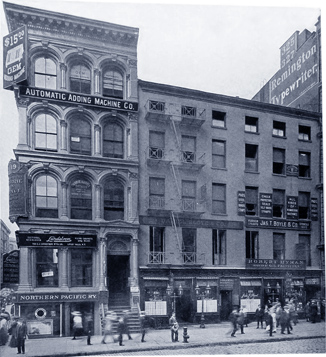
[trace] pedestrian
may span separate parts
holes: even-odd
[[[132,340],[132,337],[130,336],[129,319],[129,310],[125,310],[124,313],[123,317],[124,323],[124,332],[128,337],[129,340]]]
[[[8,340],[8,322],[9,318],[7,314],[5,313],[1,313],[0,316],[0,346],[5,346]]]
[[[275,306],[275,310],[276,322],[276,329],[280,324],[280,317],[283,309],[282,308],[281,304],[279,303],[278,302]]]
[[[9,335],[10,333],[11,337],[9,344],[10,347],[15,348],[17,347],[17,342],[16,333],[18,322],[18,317],[14,317],[12,322],[11,323],[9,330]]]
[[[119,345],[120,346],[124,346],[123,341],[123,335],[125,331],[124,321],[123,317],[120,317],[118,321],[117,331],[119,335],[118,339]]]
[[[287,334],[291,334],[290,330],[290,326],[292,330],[292,327],[290,323],[290,316],[288,308],[283,308],[280,315],[280,316],[281,334],[285,334],[285,329],[287,329]]]
[[[317,321],[318,309],[317,303],[316,300],[312,300],[310,306],[310,320],[313,324],[314,323]]]
[[[292,320],[295,327],[297,323],[297,313],[295,307],[295,306],[292,300],[290,300],[289,305],[289,316],[291,322]]]
[[[258,306],[256,310],[255,315],[257,323],[257,329],[259,329],[259,326],[260,324],[262,329],[263,327],[264,310],[264,308],[260,306],[262,305],[258,305]]]
[[[74,315],[73,320],[73,336],[72,340],[76,340],[76,336],[81,336],[83,331],[82,314],[78,311],[76,311],[72,313]]]
[[[307,322],[311,321],[310,320],[310,300],[306,303],[305,307],[304,312],[305,310],[305,317]]]
[[[248,326],[248,311],[246,307],[246,305],[243,305],[242,307],[244,315],[244,324],[247,328]]]
[[[91,345],[91,341],[92,327],[93,321],[92,317],[92,313],[87,313],[85,318],[87,334],[87,345]]]
[[[267,324],[266,330],[269,330],[269,336],[272,336],[273,334],[273,318],[271,309],[268,309],[267,312],[268,316],[267,314],[266,324]]]
[[[104,326],[104,330],[103,337],[101,343],[104,344],[106,343],[106,336],[110,335],[114,343],[115,341],[113,334],[113,324],[117,319],[117,318],[116,314],[112,311],[107,311],[105,315]]]
[[[144,339],[147,331],[148,325],[148,323],[145,311],[141,311],[140,315],[140,319],[141,335],[141,342],[147,342]]]
[[[237,325],[238,312],[237,309],[233,309],[233,310],[229,316],[229,319],[231,323],[232,327],[231,337],[236,337],[235,334],[236,331],[238,330]]]
[[[27,328],[26,321],[24,320],[20,322],[18,322],[16,330],[17,348],[18,351],[17,354],[25,354],[25,341],[27,334]]]
[[[169,322],[171,333],[171,338],[172,342],[178,342],[178,333],[179,325],[176,319],[175,313],[173,312],[169,320]]]
[[[238,312],[237,323],[240,327],[241,334],[244,334],[244,328],[245,320],[245,316],[242,308],[240,308]]]

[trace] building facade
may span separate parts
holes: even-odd
[[[14,151],[17,158],[9,163],[10,217],[19,227],[16,236],[20,254],[20,271],[16,302],[20,314],[26,317],[30,332],[39,329],[41,335],[70,336],[72,329],[72,313],[77,310],[94,317],[94,333],[100,333],[103,314],[107,309],[116,310],[122,307],[144,310],[159,323],[165,324],[174,309],[180,321],[195,322],[202,311],[213,321],[225,320],[233,306],[245,305],[249,313],[259,305],[295,298],[302,306],[308,299],[321,296],[321,274],[319,249],[321,224],[319,191],[320,181],[320,114],[307,111],[137,80],[137,51],[138,29],[21,6],[4,3],[10,35],[5,37],[6,70],[4,77],[5,87],[15,95],[19,119],[19,143]]]
[[[319,251],[320,237],[320,164],[320,115],[316,113],[165,85],[139,81],[139,108],[139,152],[146,154],[140,157],[140,268],[141,306],[149,313],[163,317],[172,311],[174,305],[179,319],[190,322],[198,320],[203,308],[207,319],[225,320],[234,306],[245,306],[249,313],[254,313],[258,304],[267,305],[279,300],[284,303],[293,297],[302,308],[307,300],[321,295],[321,272]]]
[[[0,273],[0,288],[2,287],[3,281],[3,255],[9,252],[10,250],[10,235],[11,231],[10,230],[4,222],[0,219]]]
[[[7,47],[5,80],[8,89],[14,90],[19,117],[19,143],[14,151],[16,159],[9,163],[10,195],[10,217],[20,227],[16,235],[20,253],[20,279],[16,300],[21,315],[26,317],[30,333],[36,330],[42,335],[70,336],[72,329],[72,312],[78,310],[91,315],[94,321],[94,333],[100,333],[100,319],[108,305],[137,306],[139,300],[138,279],[138,217],[137,213],[138,195],[138,132],[137,53],[138,29],[121,26],[5,3],[4,5],[10,34],[6,38]],[[18,85],[10,85],[11,75],[17,76],[24,70],[27,78]],[[12,55],[13,49],[18,53],[28,52],[26,63],[22,66]],[[22,41],[19,47],[9,48],[17,39]]]

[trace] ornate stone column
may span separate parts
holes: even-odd
[[[106,291],[107,289],[107,283],[106,279],[107,273],[107,242],[105,238],[100,238],[100,283],[99,290],[102,291]]]
[[[61,249],[61,290],[68,290],[68,247],[67,249],[66,247]]]
[[[99,184],[95,185],[95,220],[100,220],[101,218],[101,185],[97,185]]]
[[[29,262],[29,248],[23,247],[20,248],[20,252],[19,277],[19,284],[18,291],[32,291],[29,277],[31,274],[30,275]]]
[[[132,160],[138,160],[138,114],[130,113],[128,113],[128,117],[130,126],[130,133],[128,136],[129,140],[128,145],[128,158]]]
[[[99,69],[95,69],[94,72],[94,93],[96,94],[100,94],[100,73]]]
[[[17,102],[19,121],[19,132],[17,149],[22,149],[27,150],[29,149],[28,144],[28,131],[27,124],[28,126],[27,113],[27,108],[29,103],[29,99],[25,98],[19,98],[18,97]],[[16,93],[16,88],[15,91]],[[16,96],[18,95],[17,93]]]
[[[67,67],[64,63],[60,63],[61,82],[60,88],[62,89],[66,89],[66,75]]]
[[[100,125],[96,124],[97,125],[94,125],[95,138],[94,142],[95,140],[95,156],[100,156],[101,154],[101,148],[100,133],[101,129]]]
[[[137,286],[139,285],[139,281],[138,262],[138,249],[139,243],[138,234],[136,233],[134,233],[134,235],[132,239],[132,276]]]
[[[66,220],[68,220],[68,213],[67,196],[67,186],[66,182],[62,182],[61,184],[62,192],[62,204],[61,219]]]
[[[60,123],[60,135],[61,133],[60,142],[60,151],[67,152],[67,123],[65,121],[61,120]]]

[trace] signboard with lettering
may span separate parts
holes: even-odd
[[[305,284],[308,285],[320,285],[320,278],[306,278],[305,280]]]
[[[221,278],[220,281],[220,290],[233,290],[234,283],[234,279],[225,278]]]
[[[3,284],[19,284],[19,250],[14,250],[12,251],[4,254],[3,257]]]
[[[305,260],[285,260],[265,259],[246,259],[246,268],[251,269],[276,269],[297,270],[303,270],[306,268],[306,264]]]
[[[297,177],[299,173],[299,170],[298,165],[288,164],[286,164],[286,175],[289,176],[293,176]]]
[[[16,300],[15,302],[20,303],[26,303],[49,302],[59,302],[80,301],[97,301],[99,298],[99,292],[85,292],[71,293],[67,292],[63,293],[57,292],[55,293],[19,293],[15,294]]]
[[[13,84],[19,83],[27,79],[27,27],[23,26],[3,38],[3,87],[6,89],[12,89]]]
[[[238,215],[242,215],[241,216],[245,215],[246,211],[245,198],[245,191],[238,191]]]
[[[276,229],[297,230],[310,230],[311,228],[311,222],[305,222],[288,220],[276,219],[272,219],[252,218],[246,218],[246,227],[250,228],[253,227],[264,228],[271,229],[269,228]]]
[[[291,219],[296,220],[298,219],[298,197],[296,196],[287,196],[286,211],[286,215],[287,219]]]
[[[273,209],[272,194],[270,193],[260,193],[260,201],[259,199],[260,205],[260,216],[263,217],[272,217],[273,213]]]
[[[97,235],[88,235],[64,234],[49,234],[27,233],[22,233],[18,231],[16,233],[18,247],[61,247],[65,246],[70,247],[83,248],[96,247],[97,242],[96,241]]]
[[[18,217],[28,217],[27,208],[27,167],[19,162],[14,160],[10,160],[8,167],[9,185],[9,218],[12,223],[16,221]]]
[[[54,90],[36,88],[32,87],[20,86],[19,89],[19,93],[20,95],[34,98],[38,98],[44,100],[52,100],[74,104],[78,105],[82,104],[90,106],[94,106],[98,108],[103,108],[119,110],[135,112],[139,111],[138,110],[138,102],[133,102],[125,101],[114,98],[86,95],[78,93],[66,92]]]
[[[311,198],[311,220],[313,221],[317,221],[318,219],[318,199],[316,198]]]
[[[297,50],[298,42],[298,37],[299,31],[297,31],[281,46],[280,51],[280,68],[284,67],[293,59],[294,55]]]
[[[269,102],[273,104],[289,106],[305,92],[314,87],[318,82],[319,67],[317,49],[317,35],[315,33],[303,44],[293,56],[292,60],[291,60],[273,76],[269,83]]]

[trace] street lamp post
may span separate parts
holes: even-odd
[[[205,328],[205,324],[204,309],[204,301],[205,297],[208,297],[210,293],[211,287],[210,289],[209,283],[206,287],[205,291],[201,292],[199,287],[197,283],[195,290],[196,290],[196,295],[201,297],[202,303],[201,315],[200,328]]]
[[[176,293],[174,291],[172,296],[171,293],[172,295],[172,289],[169,284],[167,288],[166,290],[167,294],[171,297],[173,298],[173,312],[176,313],[176,298],[181,297],[183,293],[183,289],[181,283],[178,290],[178,295],[174,294]]]

